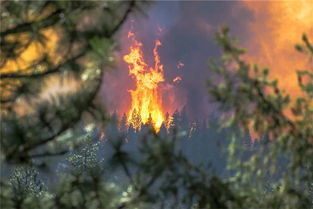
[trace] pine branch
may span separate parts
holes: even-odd
[[[37,29],[41,29],[52,26],[53,25],[57,23],[61,18],[60,14],[61,14],[66,10],[62,9],[58,9],[45,18],[41,20],[37,21],[28,22],[21,24],[17,25],[13,28],[0,32],[0,36],[3,41],[7,35],[15,34],[25,32],[32,32],[34,28],[34,25],[39,26]]]
[[[136,0],[132,0],[129,4],[129,5],[123,16],[118,23],[113,29],[111,32],[111,35],[115,34],[127,19],[130,13],[132,12],[136,5]]]
[[[74,117],[64,124],[62,126],[57,132],[46,138],[42,139],[30,144],[23,147],[18,152],[18,156],[25,156],[20,159],[25,158],[29,152],[33,150],[54,140],[76,124],[81,118],[82,114],[86,111],[89,106],[94,100],[101,86],[103,78],[103,70],[100,70],[100,74],[98,75],[98,79],[97,84],[94,90],[89,94],[84,103],[83,107],[79,108],[77,113],[75,117]],[[67,61],[48,71],[38,73],[34,74],[29,74],[25,75],[25,74],[20,75],[16,74],[2,74],[0,78],[36,78],[44,76],[50,74],[60,72],[60,68],[64,65],[81,57],[86,53],[90,46],[88,45],[84,51]],[[126,20],[128,16],[132,11],[135,5],[135,1],[132,1],[129,6],[122,18],[119,22],[114,28],[108,36],[110,39],[118,30]],[[18,151],[14,149],[9,153],[7,155],[7,159],[11,159],[15,157]]]
[[[51,157],[63,155],[68,153],[69,151],[67,150],[63,150],[65,151],[55,152],[57,153],[48,152],[36,154],[29,155],[29,157],[33,159],[36,158]]]
[[[32,79],[41,77],[52,74],[61,72],[61,68],[66,65],[75,61],[80,58],[84,56],[87,51],[88,48],[87,48],[77,55],[67,60],[53,68],[46,71],[35,73],[22,74],[14,73],[8,73],[0,74],[0,78],[3,79],[20,79],[27,78]],[[17,70],[20,72],[23,70]]]

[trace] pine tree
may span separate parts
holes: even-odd
[[[127,131],[127,126],[128,128],[127,123],[127,117],[125,113],[124,113],[121,119],[120,124],[120,131],[125,132]]]
[[[0,70],[1,84],[0,88],[2,120],[1,133],[1,154],[9,161],[27,162],[31,160],[31,152],[40,148],[48,149],[52,146],[45,146],[56,141],[81,121],[82,115],[90,114],[92,118],[101,123],[107,120],[103,109],[97,102],[95,98],[101,86],[105,68],[112,66],[114,59],[112,52],[115,48],[114,35],[123,24],[131,13],[143,4],[134,0],[129,2],[121,1],[107,2],[101,1],[5,1],[1,2],[1,30],[0,34],[1,55]],[[45,90],[45,84],[52,78],[53,86],[57,92],[47,99],[41,95],[48,95]],[[63,92],[58,89],[65,89],[67,81],[79,84],[78,88],[72,88],[68,91]],[[56,150],[47,150],[45,154],[50,155]],[[96,25],[90,24],[95,21]]]
[[[148,126],[153,127],[154,125],[151,114],[149,114],[149,117],[147,123]]]
[[[139,130],[142,124],[141,118],[138,111],[136,110],[138,109],[134,109],[134,111],[132,113],[131,118],[131,122],[132,126],[135,130]]]
[[[170,128],[170,132],[173,132],[175,129],[176,131],[180,129],[180,127],[179,127],[181,119],[180,114],[178,110],[177,110],[173,113],[172,118],[172,120]]]
[[[229,29],[224,27],[217,35],[216,39],[223,51],[223,58],[218,62],[214,61],[210,62],[210,68],[214,74],[208,82],[210,94],[215,102],[220,103],[220,109],[223,113],[222,127],[231,127],[231,142],[228,149],[229,155],[229,167],[239,172],[232,178],[235,188],[239,188],[241,195],[246,196],[245,207],[252,208],[311,208],[309,193],[302,187],[313,181],[312,169],[313,161],[312,149],[313,129],[313,113],[311,109],[313,92],[313,73],[312,69],[297,71],[299,88],[303,91],[303,96],[291,100],[289,95],[279,88],[277,80],[272,80],[269,76],[269,69],[256,66],[251,67],[243,58],[244,50],[236,45],[235,40],[229,36]],[[245,160],[242,155],[243,146],[238,146],[251,130],[258,136],[257,149]],[[313,53],[313,48],[306,35],[302,35],[303,44],[295,46],[297,50],[311,57]],[[265,186],[269,181],[271,186],[271,192],[264,192]],[[291,111],[293,116],[286,116],[285,111]],[[234,129],[237,125],[241,129]],[[307,80],[303,83],[304,76]]]
[[[187,109],[185,105],[184,108],[182,110],[180,114],[181,116],[180,126],[182,130],[187,131],[189,130],[190,126],[189,122],[189,118],[187,114]]]
[[[165,122],[163,122],[160,128],[159,135],[162,137],[166,137],[168,132],[166,125],[165,127]]]

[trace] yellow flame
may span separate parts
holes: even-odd
[[[156,39],[155,44],[153,51],[154,59],[154,67],[149,66],[145,61],[143,55],[142,47],[142,43],[135,39],[135,33],[129,32],[127,37],[132,39],[132,45],[129,53],[123,57],[125,62],[128,63],[129,73],[135,80],[136,85],[134,90],[129,90],[131,97],[131,106],[128,112],[128,123],[132,125],[134,128],[139,129],[142,124],[146,124],[150,123],[154,128],[158,132],[162,124],[165,119],[164,114],[162,108],[162,99],[160,95],[159,88],[159,84],[164,81],[163,66],[160,62],[160,58],[157,49],[162,43]]]

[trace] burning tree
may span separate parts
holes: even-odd
[[[233,127],[232,142],[228,148],[230,156],[229,166],[233,172],[229,178],[221,179],[213,175],[206,167],[193,164],[179,149],[179,137],[184,134],[173,128],[173,136],[159,136],[152,130],[143,137],[138,150],[140,154],[139,158],[124,149],[123,138],[108,141],[113,150],[107,162],[99,151],[102,141],[92,142],[97,137],[91,126],[75,129],[75,125],[81,120],[83,113],[89,113],[94,116],[100,115],[94,99],[101,83],[103,69],[99,67],[111,63],[111,53],[114,34],[137,5],[136,1],[126,2],[72,2],[68,1],[16,2],[2,2],[1,12],[3,25],[1,31],[1,101],[2,105],[1,148],[2,162],[8,164],[20,163],[34,168],[17,168],[8,181],[1,179],[1,208],[154,208],[288,208],[312,208],[313,154],[312,148],[313,120],[312,102],[313,94],[312,69],[298,71],[299,85],[304,95],[291,104],[289,97],[277,87],[277,81],[273,81],[268,78],[268,69],[261,70],[257,67],[251,68],[242,58],[243,50],[235,45],[226,28],[217,34],[217,40],[223,51],[222,61],[210,64],[210,69],[220,78],[209,81],[209,91],[212,99],[220,103],[222,112],[226,113],[221,127]],[[46,100],[40,93],[47,75],[76,76],[82,84],[77,92],[67,91],[65,96],[56,96],[52,101]],[[65,160],[60,163],[59,176],[48,187],[35,169],[45,168],[41,158],[64,154],[70,151]],[[255,152],[246,159],[242,159],[236,145],[248,131],[253,131],[259,136],[259,145]],[[303,45],[297,45],[297,50],[313,57],[313,48],[307,37],[303,35]],[[90,22],[101,19],[101,15],[105,15],[105,21],[100,28],[83,25],[85,21]],[[126,177],[118,182],[112,180],[112,171],[118,168]],[[66,49],[59,55],[52,50],[58,48],[55,44],[58,38]],[[31,56],[34,46],[41,45],[39,55]],[[145,116],[148,123],[155,123],[153,115]],[[96,15],[95,20],[90,16],[80,16],[85,12]],[[287,117],[284,111],[289,108],[293,117]],[[35,60],[23,60],[25,56]],[[156,67],[157,75],[162,68]],[[60,31],[65,35],[59,37]],[[81,145],[77,148],[75,142]]]
[[[136,90],[130,90],[131,96],[131,107],[128,114],[128,123],[132,125],[135,129],[139,129],[142,124],[146,124],[150,121],[156,131],[160,131],[159,130],[161,126],[164,121],[164,112],[162,108],[162,99],[160,93],[159,87],[159,83],[164,81],[163,66],[160,62],[160,58],[158,54],[157,47],[161,45],[161,42],[157,40],[155,43],[155,46],[153,50],[154,60],[154,67],[150,67],[145,61],[143,55],[142,48],[142,43],[136,40],[135,33],[129,32],[127,37],[132,39],[133,44],[130,48],[130,53],[124,56],[124,60],[129,66],[129,74],[135,79],[136,85]]]

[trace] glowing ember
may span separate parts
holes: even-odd
[[[164,111],[162,109],[162,99],[160,95],[159,84],[164,81],[163,66],[160,62],[160,58],[157,49],[162,43],[156,39],[155,44],[153,51],[154,61],[154,66],[152,67],[147,64],[144,59],[143,54],[142,48],[142,43],[136,40],[134,33],[130,32],[129,31],[128,36],[132,41],[132,45],[129,53],[123,57],[124,61],[128,64],[129,73],[135,80],[136,85],[134,90],[128,90],[131,94],[131,106],[128,112],[127,117],[128,124],[133,126],[136,129],[140,129],[142,124],[148,124],[152,125],[157,133],[165,119],[164,115]]]
[[[174,83],[179,83],[182,79],[182,78],[178,76],[177,78],[176,76],[173,80]]]
[[[177,69],[182,69],[180,68],[184,67],[185,64],[180,61],[179,61],[177,65]]]

